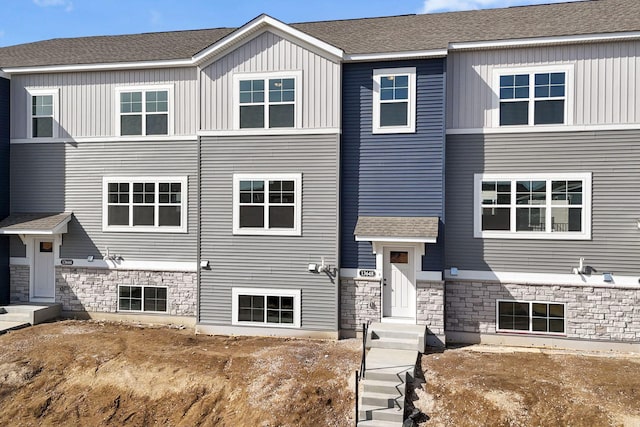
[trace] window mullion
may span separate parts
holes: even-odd
[[[534,112],[535,104],[535,73],[529,73],[529,108],[528,115],[529,115],[528,119],[529,125],[535,125],[535,110]]]
[[[142,102],[141,111],[141,135],[146,136],[147,132],[146,131],[146,91],[141,91],[141,98]]]
[[[510,189],[511,193],[510,214],[510,232],[516,232],[516,180],[510,180],[511,184]]]
[[[129,183],[129,203],[128,201],[129,207],[129,227],[133,227],[133,211],[134,207],[133,200],[133,181],[132,181],[130,182]]]
[[[270,128],[269,114],[270,108],[269,109],[270,104],[269,97],[269,80],[268,78],[263,80],[264,94],[263,102],[264,114],[264,128]]]
[[[546,209],[545,216],[545,227],[546,233],[551,234],[553,229],[551,227],[552,223],[552,205],[551,201],[552,197],[552,190],[551,179],[546,179],[545,204]]]
[[[159,182],[154,182],[154,227],[158,227],[159,225],[159,206],[160,208],[159,199]],[[171,183],[169,183],[169,186],[171,186]]]
[[[263,205],[264,203],[264,228],[267,230],[271,229],[270,228],[269,217],[269,204],[270,196],[269,191],[270,193],[269,185],[270,181],[265,179],[264,184],[264,193],[265,195]]]

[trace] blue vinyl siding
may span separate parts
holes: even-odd
[[[9,99],[10,81],[0,77],[0,220],[5,218],[9,213],[9,128],[10,118]],[[5,304],[9,302],[9,238],[5,236],[0,236],[0,304]]]
[[[375,259],[370,242],[355,242],[353,233],[358,216],[436,216],[441,218],[440,233],[437,244],[427,245],[422,267],[424,271],[441,270],[443,265],[444,172],[445,110],[445,59],[434,59],[430,60],[345,64],[343,72],[343,113],[341,189],[341,268],[375,268]],[[372,90],[374,69],[409,67],[415,66],[417,78],[416,132],[408,134],[372,134]]]

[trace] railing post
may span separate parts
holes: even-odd
[[[359,397],[359,373],[356,369],[355,376],[355,423],[356,427],[359,421],[359,401],[358,403]]]

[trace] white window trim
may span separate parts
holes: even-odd
[[[508,173],[502,174],[474,174],[474,238],[534,239],[551,240],[591,240],[592,216],[592,173],[549,173],[513,174]],[[543,180],[547,182],[547,195],[548,195],[550,182],[556,180],[583,180],[583,199],[582,232],[551,232],[551,200],[548,196],[545,205],[547,210],[545,232],[515,231],[515,211],[513,201],[515,188],[511,187],[512,202],[509,206],[511,218],[511,231],[482,231],[482,180],[502,180],[506,181],[529,180]]]
[[[188,177],[186,176],[119,176],[104,176],[103,181],[102,208],[102,231],[109,232],[161,233],[187,233],[188,229],[187,219],[188,217]],[[154,205],[155,209],[156,224],[159,213],[158,207],[160,206],[157,196],[157,184],[161,182],[177,182],[181,184],[181,227],[163,226],[110,226],[108,223],[108,184],[113,182],[121,183],[128,182],[131,186],[133,182],[152,182],[156,184],[156,196]],[[129,208],[130,223],[131,223],[133,202],[130,197]]]
[[[251,288],[234,287],[232,290],[232,325],[261,326],[275,328],[301,328],[301,289],[285,289]],[[294,297],[293,308],[294,306],[293,324],[282,324],[274,323],[262,322],[258,322],[238,321],[239,295],[263,296],[264,297],[270,296],[289,297]],[[265,314],[267,309],[265,303]]]
[[[492,86],[493,90],[492,95],[493,100],[492,111],[492,124],[494,128],[517,129],[572,126],[574,121],[574,107],[576,95],[574,91],[574,64],[557,64],[559,65],[539,66],[534,66],[511,68],[497,68],[493,69],[492,80]],[[536,74],[543,73],[553,73],[556,72],[565,72],[565,99],[564,124],[542,124],[534,125],[535,105],[535,95],[534,91],[535,87],[534,79]],[[514,74],[529,74],[530,78],[529,93],[528,125],[500,125],[500,77],[503,75],[512,75]]]
[[[132,85],[130,86],[118,86],[114,88],[115,98],[115,136],[123,138],[147,138],[151,139],[164,136],[169,136],[174,134],[174,85]],[[143,96],[142,105],[142,125],[142,135],[121,135],[120,93],[136,92],[161,91],[167,90],[168,106],[167,135],[146,135],[146,95]]]
[[[416,67],[406,67],[401,68],[377,69],[373,70],[373,103],[372,134],[402,133],[415,133],[416,119],[416,100],[417,96],[416,81]],[[380,95],[381,77],[390,75],[409,75],[408,106],[408,118],[406,126],[390,126],[380,127]]]
[[[59,122],[59,88],[36,89],[32,88],[25,88],[28,94],[27,111],[27,139],[35,141],[49,141],[58,138],[60,125]],[[32,96],[45,96],[50,94],[53,98],[53,122],[52,137],[33,137],[32,110]]]
[[[168,287],[166,286],[141,285],[137,284],[125,285],[127,284],[118,284],[117,303],[117,311],[125,313],[169,313],[169,294]],[[120,294],[119,289],[124,286],[131,287],[142,287],[142,301],[141,310],[125,310],[120,308]],[[146,288],[162,288],[167,289],[167,293],[166,310],[162,311],[144,310],[144,302],[145,298],[144,293]]]
[[[496,332],[517,334],[538,335],[567,336],[567,310],[566,303],[545,301],[508,300],[502,299],[496,299],[496,320],[495,324]],[[532,331],[532,326],[533,319],[532,310],[532,304],[545,304],[562,305],[564,314],[563,320],[564,324],[563,326],[564,332],[560,333],[556,332]],[[529,304],[529,330],[527,331],[522,330],[502,329],[499,328],[499,303],[501,302]]]
[[[233,207],[233,234],[238,235],[267,235],[290,236],[300,236],[302,232],[302,174],[298,173],[270,174],[234,174],[232,187],[233,195],[232,199]],[[239,222],[240,211],[239,196],[239,186],[241,180],[261,180],[265,181],[265,190],[268,186],[268,180],[293,180],[295,183],[294,195],[295,199],[294,227],[292,229],[278,228],[241,228]],[[269,205],[265,194],[265,224],[268,224]]]
[[[302,92],[301,88],[303,83],[302,78],[302,71],[296,70],[292,71],[287,71],[260,73],[237,73],[233,75],[233,126],[235,130],[250,132],[262,130],[276,131],[286,129],[298,129],[302,128],[302,111],[303,107]],[[294,95],[295,99],[294,104],[294,127],[273,128],[269,128],[269,124],[268,79],[283,79],[285,78],[293,78],[295,82]],[[241,80],[264,80],[265,84],[264,103],[265,108],[264,113],[264,128],[240,128],[240,102],[239,97]]]

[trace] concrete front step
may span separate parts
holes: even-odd
[[[362,421],[359,421],[357,425],[359,427],[401,427],[402,425],[402,421],[398,422],[393,421],[371,420],[366,420]]]
[[[29,313],[3,313],[5,314],[0,314],[0,322],[17,322],[30,323],[30,317]]]
[[[362,382],[364,392],[383,393],[392,394],[396,393],[401,394],[404,389],[404,382],[397,378],[394,378],[390,380],[380,380],[365,378]]]
[[[4,321],[0,320],[0,334],[2,334],[8,331],[13,330],[19,329],[30,326],[31,325],[27,322]]]
[[[359,420],[365,421],[368,420],[389,422],[393,422],[397,426],[401,426],[404,419],[404,409],[400,408],[382,408],[372,405],[362,405],[359,409]]]
[[[11,316],[11,318],[19,318],[13,316],[25,316],[23,317],[18,317],[33,325],[34,325],[60,317],[61,313],[62,305],[57,303],[44,304],[46,303],[37,304],[21,304],[1,306],[0,311],[0,319],[1,320],[2,316]]]
[[[368,346],[371,348],[398,349],[403,350],[411,350],[415,351],[420,344],[419,338],[410,339],[402,338],[390,338],[386,337],[384,338],[373,338],[368,341]]]
[[[405,398],[404,394],[395,394],[393,395],[385,393],[363,392],[361,401],[363,405],[367,405],[376,406],[380,408],[404,408]]]
[[[422,325],[401,324],[391,323],[372,323],[368,329],[366,344],[367,348],[382,348],[393,349],[412,350],[420,352],[424,352],[426,339],[426,326]]]

